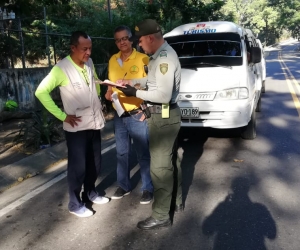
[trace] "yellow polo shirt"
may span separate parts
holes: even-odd
[[[144,70],[144,65],[148,65],[149,60],[148,56],[142,53],[136,51],[134,48],[132,53],[126,61],[122,61],[120,57],[122,52],[115,54],[110,58],[108,66],[108,77],[110,81],[114,82],[120,79],[135,79],[146,77],[146,74]],[[112,90],[118,93],[118,97],[121,104],[126,111],[130,111],[139,108],[143,100],[139,98],[135,97],[128,97],[121,91],[113,87]],[[124,77],[125,73],[126,74],[125,78]]]

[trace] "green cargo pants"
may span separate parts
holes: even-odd
[[[174,169],[175,162],[179,163],[179,159],[177,156],[177,137],[180,129],[181,117],[180,109],[178,107],[170,110],[170,118],[162,118],[160,114],[151,114],[151,118],[148,119],[149,133],[149,143],[151,159],[150,169],[154,190],[154,201],[152,207],[152,217],[159,220],[168,219],[171,203],[175,176],[177,187],[175,187],[177,194],[176,204],[182,204],[181,172],[181,166],[175,166],[175,172]],[[178,158],[176,162],[175,158]]]

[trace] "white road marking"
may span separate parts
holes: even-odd
[[[67,171],[66,171],[55,178],[46,183],[38,188],[32,191],[26,195],[17,200],[4,208],[0,210],[0,217],[1,217],[17,207],[21,205],[25,202],[34,197],[45,190],[50,187],[54,184],[61,180],[67,176]]]
[[[103,154],[107,152],[116,147],[116,144],[115,143],[111,145],[112,146],[107,147],[100,152]]]
[[[67,176],[67,171],[64,172],[48,182],[38,188],[34,190],[12,203],[0,210],[0,218],[22,204],[31,199],[37,195],[53,185],[61,180]],[[116,147],[116,145],[115,143],[102,150],[101,153],[103,154]]]

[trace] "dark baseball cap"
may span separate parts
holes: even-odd
[[[139,37],[148,35],[156,33],[160,31],[161,31],[161,29],[159,25],[155,20],[151,19],[146,19],[142,21],[135,26],[135,32],[134,36],[135,38],[139,38]]]

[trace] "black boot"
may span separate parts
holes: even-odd
[[[148,230],[160,228],[167,227],[171,226],[171,220],[169,218],[164,220],[157,220],[152,217],[150,217],[146,219],[146,220],[138,222],[137,227],[142,230]]]

